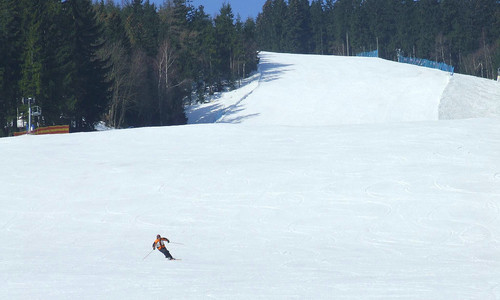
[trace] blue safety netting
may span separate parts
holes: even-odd
[[[438,69],[443,71],[450,72],[452,75],[454,72],[454,67],[446,64],[419,58],[413,58],[409,57],[399,56],[398,61],[402,63],[406,63],[431,68]]]
[[[367,57],[378,57],[378,50],[373,50],[375,51],[363,52],[356,54],[356,56]]]

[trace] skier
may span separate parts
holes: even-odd
[[[153,249],[157,249],[165,255],[165,257],[169,259],[169,260],[173,260],[176,258],[173,258],[169,251],[166,248],[163,242],[163,241],[167,241],[167,243],[171,243],[170,242],[167,238],[163,237],[161,237],[158,233],[157,238],[152,245]]]

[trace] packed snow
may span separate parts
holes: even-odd
[[[475,77],[448,73],[438,70],[374,58],[280,54],[263,52],[258,71],[242,88],[226,94],[216,101],[190,108],[190,123],[194,124],[219,122],[224,123],[242,123],[262,125],[317,126],[422,121],[431,121],[441,119],[456,119],[500,116],[500,83]]]
[[[436,299],[500,299],[500,86],[498,82],[372,58],[280,54],[263,52],[258,72],[234,91],[218,95],[210,102],[188,108],[189,126],[128,129],[63,135],[25,136],[0,139],[0,299]],[[172,241],[166,247],[180,261],[170,261],[151,247],[158,233]]]

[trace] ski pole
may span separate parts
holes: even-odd
[[[185,245],[183,243],[173,242],[169,242],[172,244]]]
[[[152,249],[143,259],[144,260],[156,249]]]

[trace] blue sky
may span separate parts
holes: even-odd
[[[210,15],[213,16],[218,13],[220,9],[225,2],[230,4],[233,10],[235,17],[239,13],[242,19],[245,20],[249,17],[256,18],[258,13],[261,12],[263,6],[266,0],[192,0],[192,4],[196,7],[202,4],[205,8],[205,12]],[[159,5],[163,3],[163,0],[149,0]]]

